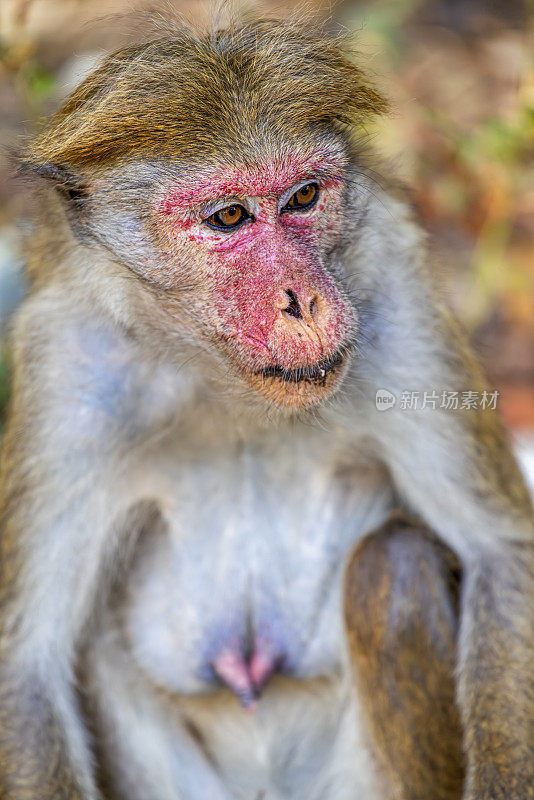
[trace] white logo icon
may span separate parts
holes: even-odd
[[[378,389],[376,393],[375,399],[375,403],[377,410],[381,411],[385,411],[390,409],[394,407],[396,403],[396,398],[393,393],[386,389]]]

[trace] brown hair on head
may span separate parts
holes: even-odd
[[[383,112],[387,105],[377,91],[368,84],[361,69],[349,58],[342,39],[318,33],[301,23],[259,19],[237,22],[212,34],[197,34],[178,26],[152,40],[116,51],[77,88],[30,147],[23,158],[31,164],[92,165],[145,156],[155,158],[231,158],[237,149],[243,153],[248,143],[300,137],[315,125],[333,125],[348,130],[370,115]]]

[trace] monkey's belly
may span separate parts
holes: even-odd
[[[96,714],[92,728],[98,732],[108,782],[106,796],[113,800],[380,800],[385,797],[363,727],[358,700],[347,676],[305,681],[275,676],[268,685],[256,711],[249,714],[228,690],[220,689],[208,695],[187,696],[164,693],[136,668],[120,637],[108,628],[91,650],[92,669],[97,677],[93,689],[102,693],[95,704]]]
[[[298,681],[276,676],[266,689],[255,713],[246,713],[229,693],[223,691],[209,698],[180,699],[182,711],[221,777],[230,798],[238,800],[348,800],[378,800],[383,798],[372,755],[368,748],[357,700],[343,678]]]

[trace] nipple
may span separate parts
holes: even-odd
[[[257,641],[249,658],[245,657],[238,648],[224,647],[211,663],[214,671],[219,678],[237,697],[245,709],[250,712],[256,711],[262,691],[272,675],[280,665],[281,659],[280,653],[266,643]]]

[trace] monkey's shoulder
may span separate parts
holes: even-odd
[[[34,401],[35,413],[53,414],[57,431],[74,442],[87,435],[95,442],[104,442],[111,432],[115,440],[131,441],[170,421],[175,411],[177,394],[184,391],[174,368],[143,357],[142,348],[123,330],[108,320],[100,320],[88,306],[74,304],[59,291],[45,289],[28,298],[19,311],[14,322],[11,341],[20,386]]]

